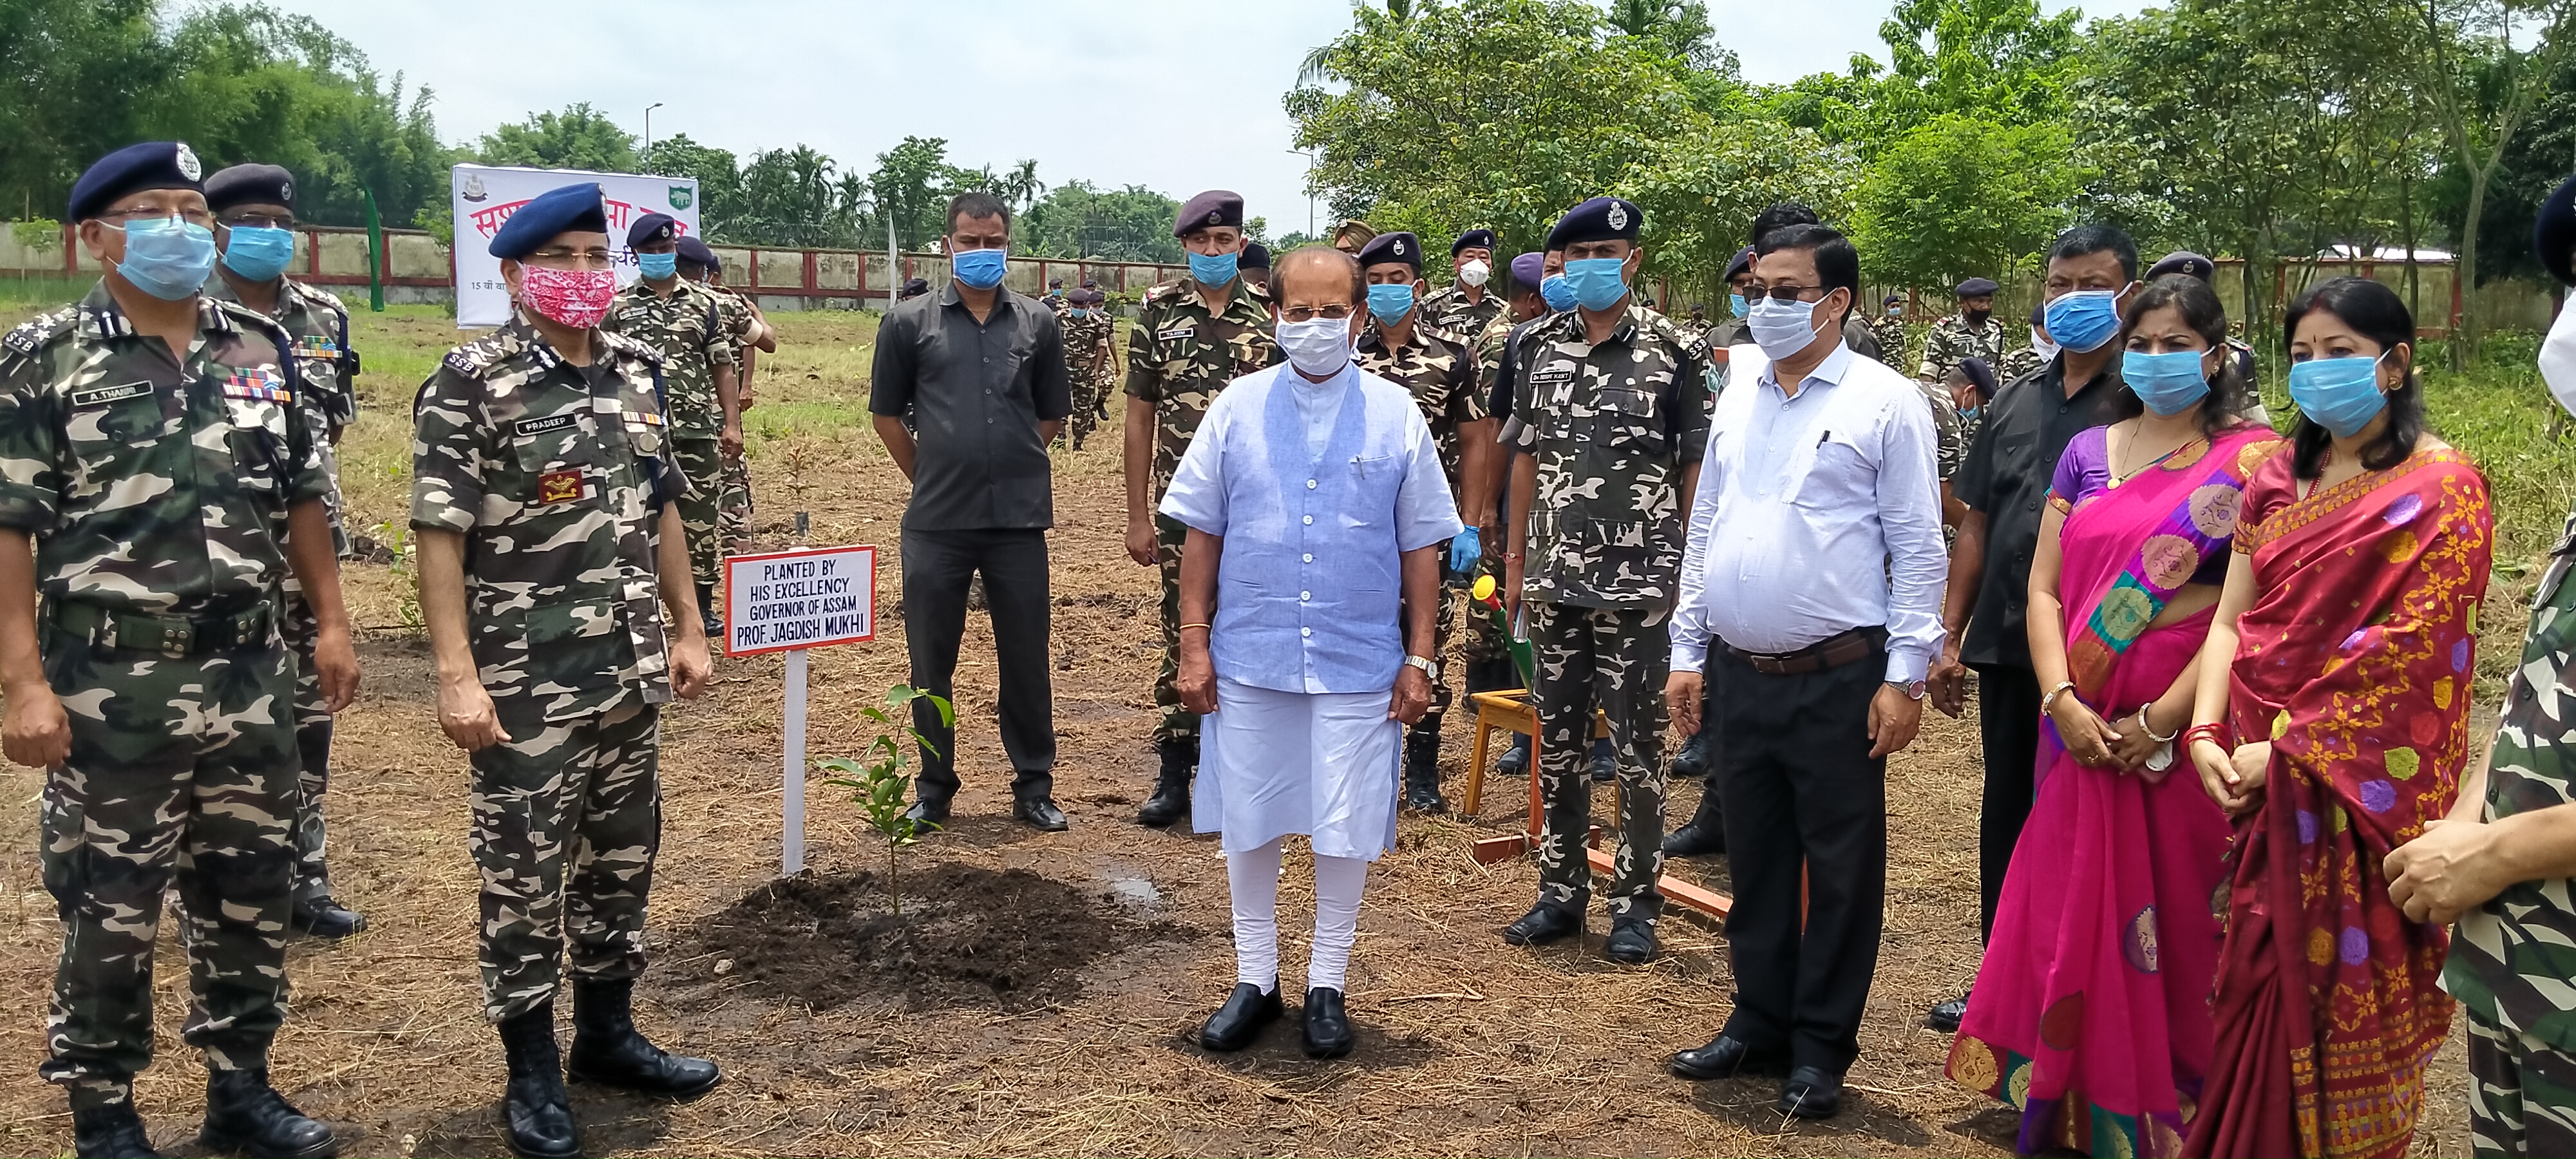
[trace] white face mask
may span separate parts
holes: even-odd
[[[1471,288],[1485,286],[1490,276],[1490,266],[1482,260],[1471,259],[1457,269],[1457,280],[1462,284]]]
[[[1748,327],[1756,343],[1774,362],[1790,358],[1809,347],[1819,337],[1813,320],[1816,308],[1822,303],[1784,302],[1767,296],[1751,305]]]
[[[1306,375],[1320,378],[1335,374],[1350,362],[1352,352],[1349,320],[1317,317],[1304,322],[1280,321],[1274,329],[1275,339],[1294,367]]]
[[[2034,352],[2038,354],[2044,363],[2053,360],[2059,352],[2059,345],[2049,340],[2045,332],[2034,326],[2031,330],[2031,341]]]
[[[2560,405],[2572,414],[2576,414],[2576,296],[2571,296],[2552,326],[2539,351],[2538,366],[2545,382]]]

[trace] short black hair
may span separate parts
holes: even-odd
[[[2368,277],[2346,276],[2325,281],[2301,296],[2285,313],[2284,349],[2293,342],[2301,322],[2311,312],[2324,311],[2382,347],[2383,356],[2400,344],[2408,345],[2412,354],[2416,339],[2415,321],[2405,301],[2388,286]],[[2410,458],[2423,431],[2425,410],[2422,388],[2411,357],[2403,381],[2385,396],[2389,421],[2380,437],[2362,450],[2362,465],[2369,470],[2386,470]],[[2292,431],[2294,476],[2303,479],[2319,478],[2332,434],[2302,413]]]
[[[1822,225],[1821,217],[1811,208],[1802,203],[1792,201],[1774,204],[1755,218],[1749,243],[1758,248],[1765,237],[1778,230],[1798,225]]]
[[[983,190],[971,190],[956,195],[949,202],[946,213],[946,232],[953,235],[958,221],[962,217],[972,218],[999,217],[1007,230],[1012,216],[1008,205],[996,195]]]
[[[1817,270],[1820,285],[1827,291],[1837,288],[1846,289],[1852,302],[1856,302],[1860,284],[1860,269],[1856,250],[1844,234],[1820,224],[1800,223],[1777,229],[1763,236],[1756,245],[1757,256],[1766,256],[1784,250],[1800,250],[1810,252]],[[1843,318],[1849,319],[1851,307],[1846,305]]]
[[[2136,245],[2128,233],[2115,226],[2099,224],[2078,225],[2060,234],[2049,252],[2049,260],[2077,258],[2108,251],[2114,253],[2120,263],[2124,280],[2130,282],[2138,280],[2140,263]]]

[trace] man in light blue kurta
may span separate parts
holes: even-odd
[[[1178,689],[1186,706],[1204,715],[1201,767],[1193,795],[1195,828],[1222,832],[1232,893],[1239,983],[1201,1035],[1211,1049],[1237,1049],[1280,1013],[1275,899],[1283,836],[1305,834],[1315,855],[1317,922],[1308,975],[1305,1046],[1317,1058],[1347,1054],[1352,1038],[1340,1001],[1366,865],[1392,846],[1403,728],[1429,706],[1438,545],[1461,530],[1434,439],[1407,389],[1357,369],[1349,359],[1362,293],[1356,263],[1336,250],[1313,246],[1282,259],[1273,276],[1282,315],[1277,337],[1291,361],[1235,380],[1219,393],[1181,461],[1160,511],[1190,528],[1181,577],[1182,643]],[[1419,610],[1401,624],[1399,607]]]

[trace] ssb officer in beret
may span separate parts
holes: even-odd
[[[1506,304],[1502,295],[1489,290],[1497,238],[1491,229],[1476,228],[1462,232],[1453,242],[1451,256],[1454,275],[1453,284],[1423,296],[1422,317],[1435,329],[1473,343],[1493,320],[1504,312]]]
[[[1272,254],[1266,246],[1258,242],[1247,241],[1241,252],[1238,265],[1241,274],[1250,285],[1265,294],[1269,292],[1272,267]]]
[[[184,143],[131,145],[96,162],[75,182],[68,209],[84,248],[107,272],[80,304],[36,318],[0,338],[0,683],[7,691],[0,743],[12,761],[45,768],[40,859],[63,926],[41,1075],[67,1088],[79,1155],[154,1155],[132,1100],[132,1080],[153,1058],[153,946],[174,872],[193,1003],[181,1037],[203,1052],[209,1072],[203,1142],[217,1151],[290,1156],[333,1155],[333,1130],[299,1113],[268,1084],[269,1046],[286,1012],[285,939],[291,920],[298,785],[296,654],[281,636],[290,573],[314,621],[313,670],[327,712],[353,701],[359,676],[343,607],[326,501],[330,487],[293,338],[265,315],[201,295],[219,254],[197,155]]]
[[[720,302],[720,327],[733,341],[738,364],[735,377],[739,413],[746,413],[755,406],[756,365],[759,355],[777,351],[777,333],[751,298],[722,284],[721,262],[705,242],[694,236],[683,236],[676,245],[678,275],[715,294]],[[729,554],[750,552],[755,520],[755,506],[745,454],[726,459],[718,502],[722,545]]]
[[[1952,369],[1964,358],[1981,358],[1991,366],[2000,362],[2004,349],[2004,327],[1993,316],[1994,299],[2000,288],[1992,279],[1977,277],[1960,282],[1955,288],[1957,311],[1936,321],[1928,335],[1916,378],[1921,382],[1938,387],[1946,385]]]
[[[648,213],[637,218],[628,229],[627,245],[637,258],[641,277],[616,294],[599,329],[637,339],[661,356],[670,454],[692,485],[679,508],[705,633],[712,637],[722,632],[714,606],[723,551],[720,507],[726,463],[741,458],[743,446],[737,371],[739,340],[727,330],[726,303],[709,289],[677,276],[678,224],[668,214]]]
[[[1549,236],[1548,249],[1562,251],[1575,308],[1538,324],[1527,338],[1524,379],[1501,437],[1514,451],[1504,592],[1516,611],[1525,600],[1537,672],[1532,699],[1543,735],[1538,772],[1547,806],[1537,853],[1542,888],[1536,906],[1502,933],[1512,945],[1546,944],[1582,933],[1592,878],[1583,848],[1590,821],[1590,779],[1583,775],[1583,753],[1598,707],[1609,721],[1620,803],[1606,955],[1633,965],[1650,960],[1656,949],[1665,777],[1662,740],[1668,717],[1661,693],[1669,665],[1668,623],[1679,591],[1684,532],[1710,424],[1705,347],[1661,315],[1636,304],[1631,288],[1641,262],[1642,210],[1624,199],[1597,196],[1568,211]]]
[[[2192,251],[2176,251],[2159,260],[2151,268],[2143,280],[2150,282],[2169,274],[2184,274],[2215,287],[2216,265],[2210,258]],[[2251,345],[2231,333],[2226,340],[2230,360],[2241,379],[2248,397],[2255,401],[2245,417],[2252,421],[2269,424],[2268,414],[2262,407],[2255,389],[2257,365],[2255,351]]]
[[[1163,714],[1155,736],[1160,765],[1155,788],[1137,817],[1140,824],[1164,828],[1188,815],[1190,786],[1198,764],[1199,718],[1184,707],[1175,687],[1180,629],[1178,575],[1187,526],[1157,511],[1181,456],[1214,398],[1231,380],[1280,362],[1269,297],[1241,274],[1240,255],[1245,246],[1242,198],[1230,190],[1209,190],[1183,204],[1172,228],[1187,254],[1189,276],[1146,291],[1129,334],[1123,450],[1128,519],[1125,543],[1132,560],[1161,570],[1164,649],[1154,697]]]
[[[306,395],[304,411],[332,486],[325,499],[335,557],[350,555],[334,448],[356,416],[355,382],[361,363],[349,340],[349,314],[336,296],[285,275],[295,251],[294,179],[287,169],[269,164],[244,164],[216,172],[204,183],[221,255],[205,295],[262,313],[289,333]],[[302,788],[294,824],[297,859],[292,928],[332,942],[365,929],[365,918],[333,899],[326,857],[326,831],[321,801],[328,788],[333,719],[322,694],[314,654],[320,624],[291,574],[285,585],[284,633],[299,656],[296,712]]]
[[[702,693],[711,666],[693,589],[679,505],[693,485],[674,460],[658,353],[639,339],[598,329],[617,293],[599,187],[587,182],[555,189],[524,204],[489,243],[518,307],[510,324],[449,352],[418,394],[411,525],[418,537],[420,599],[438,669],[438,720],[449,738],[471,754],[472,853],[481,877],[480,961],[485,1015],[497,1024],[510,1064],[504,1112],[509,1143],[520,1156],[578,1154],[553,1019],[565,941],[571,945],[575,1031],[568,1065],[572,1077],[656,1095],[690,1097],[719,1081],[714,1063],[666,1054],[635,1031],[629,1006],[635,978],[644,970],[643,925],[660,833],[658,718],[662,704]]]

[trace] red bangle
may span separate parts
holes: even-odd
[[[2182,734],[2181,743],[2184,752],[2188,752],[2193,744],[2200,739],[2207,739],[2224,750],[2233,750],[2228,740],[2228,731],[2223,724],[2212,722],[2195,725]]]

